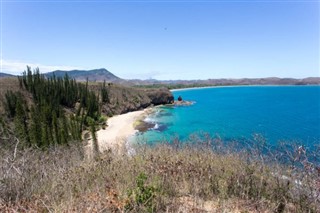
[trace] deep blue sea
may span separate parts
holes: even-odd
[[[176,99],[180,94],[184,100],[195,101],[195,104],[188,106],[164,106],[155,108],[155,112],[145,119],[146,122],[154,123],[155,127],[146,132],[137,134],[135,140],[144,141],[148,143],[156,143],[165,140],[169,140],[175,137],[185,141],[193,133],[208,133],[214,137],[219,137],[225,141],[232,140],[237,140],[239,141],[252,138],[256,135],[260,135],[271,145],[283,141],[289,142],[293,141],[300,144],[309,145],[320,143],[320,86],[238,86],[234,87],[220,87],[196,89],[182,90],[172,91]]]

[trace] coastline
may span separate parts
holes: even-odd
[[[135,122],[140,119],[144,117],[150,110],[150,108],[141,110],[114,116],[108,119],[107,122],[108,125],[107,128],[98,130],[96,134],[97,139],[100,152],[110,149],[116,152],[120,152],[126,147],[126,143],[129,137],[133,135],[139,131],[134,128]],[[92,145],[92,139],[91,142]]]
[[[320,86],[320,85],[316,84],[300,85],[268,85],[258,85],[260,84],[254,85],[255,84],[251,85],[230,85],[214,86],[196,87],[183,88],[179,89],[171,89],[170,92],[182,91],[189,90],[196,90],[201,89],[216,88],[237,87],[282,87],[299,86]]]
[[[187,90],[194,90],[199,89],[212,88],[217,86],[207,86],[205,87],[191,87],[187,88],[175,89],[171,89],[170,92],[182,91]]]
[[[191,87],[187,88],[175,89],[170,90],[170,92],[182,91],[189,90],[207,89],[212,88],[222,88],[231,87],[229,88],[234,87],[242,87],[257,86],[279,86],[277,85],[225,85],[221,86],[213,86],[197,87]]]

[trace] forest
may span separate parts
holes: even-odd
[[[88,89],[88,81],[85,83],[79,83],[74,80],[69,78],[67,74],[62,78],[51,77],[47,79],[40,72],[38,68],[32,72],[30,66],[18,77],[20,89],[26,90],[32,94],[33,103],[29,103],[20,92],[7,91],[5,95],[5,99],[4,103],[6,114],[9,120],[13,121],[14,125],[14,130],[18,138],[27,146],[31,146],[46,147],[55,144],[66,144],[77,141],[81,141],[81,134],[84,129],[90,127],[94,130],[101,116],[100,106],[102,102],[108,102],[108,92],[106,88],[106,83],[104,82],[98,94]]]

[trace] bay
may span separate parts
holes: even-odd
[[[258,135],[262,137],[270,144],[275,144],[281,141],[294,142],[305,145],[312,145],[319,144],[320,138],[320,86],[233,86],[228,87],[220,87],[177,90],[172,92],[176,99],[179,95],[185,100],[196,102],[190,106],[167,106],[157,107],[154,112],[146,118],[146,122],[154,123],[156,127],[149,129],[147,132],[136,134],[134,141],[144,141],[148,143],[158,143],[178,138],[183,141],[193,134],[207,133],[214,137],[219,137],[223,140],[228,141],[232,140],[239,141],[250,139]]]

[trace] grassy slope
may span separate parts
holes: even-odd
[[[276,164],[265,165],[261,159],[248,157],[246,152],[235,153],[221,147],[216,151],[208,150],[207,141],[197,146],[182,146],[176,141],[175,145],[141,146],[137,147],[135,156],[117,155],[107,151],[93,160],[83,160],[78,147],[56,147],[47,151],[31,149],[27,150],[0,149],[2,160],[0,166],[0,211],[37,212],[102,212],[106,211],[155,212],[254,212],[319,212],[319,207],[315,197],[311,198],[309,192],[316,193],[315,176],[306,176],[301,179],[303,186],[295,184],[295,179],[299,178],[301,174],[295,174],[291,168]]]

